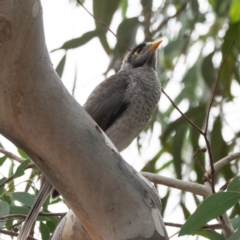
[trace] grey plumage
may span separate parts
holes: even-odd
[[[97,86],[95,90],[90,95],[83,107],[102,129],[112,141],[119,151],[121,151],[130,145],[133,140],[137,137],[144,127],[155,110],[159,101],[161,92],[160,83],[157,77],[155,69],[156,57],[155,51],[162,41],[159,41],[155,43],[143,43],[137,46],[131,51],[127,55],[124,59],[121,68],[118,73],[108,78]],[[33,205],[19,235],[18,240],[25,240],[38,213],[42,204],[43,204],[51,189],[51,184],[46,180],[44,185]]]
[[[104,81],[94,90],[85,103],[84,108],[105,132],[120,152],[121,151],[131,144],[131,143],[138,135],[142,130],[155,110],[160,97],[160,83],[157,77],[155,69],[155,64],[156,58],[154,50],[150,51],[148,50],[152,43],[143,43],[128,53],[124,60],[119,72]],[[143,49],[136,57],[134,54],[139,47]]]

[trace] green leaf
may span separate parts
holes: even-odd
[[[184,84],[184,88],[182,92],[184,94],[181,99],[181,101],[183,97],[184,99],[187,94],[190,101],[196,101],[196,94],[194,90],[195,89],[196,89],[198,82],[198,64],[196,63],[188,70],[182,81]],[[179,97],[181,95],[180,93]]]
[[[225,240],[225,238],[220,234],[219,233],[212,230],[206,230],[202,231],[197,231],[192,234],[193,235],[198,235],[202,236],[211,240]]]
[[[0,184],[1,184],[8,178],[4,177],[0,179]]]
[[[231,22],[238,22],[240,19],[240,1],[238,0],[232,0],[231,2],[231,6],[229,10],[229,14]]]
[[[152,159],[147,162],[145,166],[140,170],[143,172],[148,172],[157,173],[156,167],[156,163],[159,158],[163,152],[161,149]]]
[[[18,149],[18,152],[21,157],[25,159],[26,159],[30,158],[25,154],[25,152],[20,149]]]
[[[17,178],[24,175],[24,172],[26,168],[31,161],[28,159],[24,161],[18,166],[18,169],[17,167],[16,171],[14,175],[14,178]]]
[[[220,192],[212,195],[204,200],[198,207],[194,213],[190,216],[182,227],[179,233],[179,236],[184,236],[182,235],[190,234],[196,230],[197,230],[209,221],[219,216],[224,213],[230,208],[238,202],[240,198],[240,193],[234,192]]]
[[[240,227],[227,239],[228,240],[239,240],[240,238]]]
[[[167,126],[167,127],[161,135],[160,138],[163,145],[168,139],[169,139],[172,132],[176,131],[182,127],[183,126],[187,124],[188,124],[185,119],[181,116],[173,122],[169,123]],[[204,104],[202,104],[197,107],[191,108],[185,113],[186,116],[192,120],[192,118],[196,118],[201,117],[206,110],[206,105]]]
[[[215,120],[213,126],[213,128],[211,134],[210,144],[212,149],[212,153],[214,161],[214,162],[220,159],[224,156],[227,156],[229,152],[230,151],[228,146],[224,140],[222,134],[222,123],[221,116],[218,116]],[[227,179],[233,177],[233,171],[232,173],[230,163],[223,168],[221,172],[225,177]]]
[[[118,7],[120,0],[108,1],[110,0],[100,0],[102,1],[97,0],[93,0],[93,15],[103,22],[108,26],[110,25],[114,14],[118,8]],[[95,20],[96,26],[98,28],[103,28],[107,31],[99,22]]]
[[[42,236],[42,240],[48,240],[50,236],[50,233],[48,228],[46,224],[42,222],[40,222],[40,231]]]
[[[173,160],[172,159],[170,160],[164,164],[158,169],[157,169],[156,173],[157,171],[157,173],[163,170],[168,168],[172,163],[173,165]]]
[[[128,6],[128,0],[121,0],[121,4],[122,16],[124,19],[126,16],[126,14]]]
[[[34,201],[34,199],[31,194],[30,194],[26,192],[16,192],[12,193],[13,198],[16,198],[14,199],[29,207],[31,207]]]
[[[207,230],[206,233],[207,237],[211,240],[225,240],[225,239],[222,235],[217,232],[211,230]]]
[[[169,55],[175,55],[181,51],[179,50],[181,50],[184,43],[178,39],[177,40],[171,41],[164,49],[164,54],[169,57]]]
[[[10,210],[9,205],[8,203],[4,201],[0,201],[0,217],[6,216],[9,215],[9,208]],[[4,226],[5,224],[5,222],[0,222],[0,228]]]
[[[182,179],[182,161],[183,163],[182,156],[182,149],[184,141],[186,131],[188,127],[187,122],[186,124],[176,129],[176,133],[173,139],[172,146],[173,163],[174,165],[176,174],[178,179]]]
[[[97,0],[93,0],[93,15],[100,20],[106,24],[106,26],[110,26],[112,19],[114,14],[118,8],[118,7],[120,0],[108,1],[110,0],[100,0],[102,1]],[[106,27],[105,27],[96,20],[95,21],[96,29],[101,31],[101,34],[98,35],[100,41],[105,51],[108,55],[111,53],[111,50],[107,40],[106,35],[107,31],[108,31]]]
[[[240,226],[240,217],[238,217],[230,219],[232,225],[235,230]]]
[[[61,79],[65,65],[66,59],[66,52],[64,55],[57,66],[55,70]]]
[[[6,156],[2,156],[4,157],[0,157],[0,165],[1,167],[7,158]]]
[[[53,232],[58,224],[59,224],[60,218],[56,216],[52,216],[50,217],[46,217],[47,221],[47,225],[50,231]]]
[[[81,37],[72,39],[66,42],[59,48],[55,49],[50,52],[52,52],[62,49],[67,50],[77,48],[84,45],[85,44],[91,40],[92,38],[96,37],[99,31],[93,30],[95,31],[90,31],[82,35]]]
[[[161,197],[162,209],[162,215],[164,215],[164,212],[166,208],[169,198],[171,192],[169,187],[167,190],[167,194],[163,197]]]
[[[140,24],[138,17],[135,17],[131,18],[126,18],[122,21],[118,27],[117,32],[117,36],[129,47],[135,46],[136,44],[135,40],[138,28],[139,28]],[[114,70],[118,71],[121,64],[121,60],[122,60],[127,51],[125,47],[118,41],[117,42],[113,50],[113,58],[112,58],[108,68],[107,72],[111,69],[113,68]]]
[[[183,199],[182,199],[180,204],[184,215],[185,220],[186,219],[191,215],[185,203],[185,200],[183,203]]]
[[[19,206],[15,206],[11,205],[10,208],[10,214],[20,214],[27,215],[29,213],[30,209],[26,207]],[[38,216],[36,220],[39,221],[45,221],[53,218],[57,218],[56,217],[52,217]]]
[[[30,209],[26,207],[18,206],[12,206],[14,205],[10,206],[10,214],[20,214],[27,215]]]
[[[227,191],[238,192],[240,192],[240,181],[239,177],[237,177],[233,179],[228,186]]]
[[[213,52],[206,56],[203,60],[202,66],[201,71],[202,69],[202,75],[205,82],[209,89],[212,89],[213,83],[215,82],[216,74],[216,70],[213,65],[212,58],[215,52],[213,50]]]

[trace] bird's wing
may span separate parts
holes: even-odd
[[[124,96],[126,89],[128,85],[127,75],[123,73],[118,73],[108,78],[100,84],[97,87],[91,94],[87,100],[83,107],[88,113],[97,123],[102,129],[102,130],[106,131],[113,123],[127,108],[129,104],[128,102],[124,101]]]

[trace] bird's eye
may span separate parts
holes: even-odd
[[[138,56],[139,54],[140,52],[141,54],[142,48],[137,48],[137,49],[134,53],[135,56]]]

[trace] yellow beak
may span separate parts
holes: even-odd
[[[162,42],[164,40],[161,40],[157,41],[153,43],[149,46],[148,51],[155,51]]]

